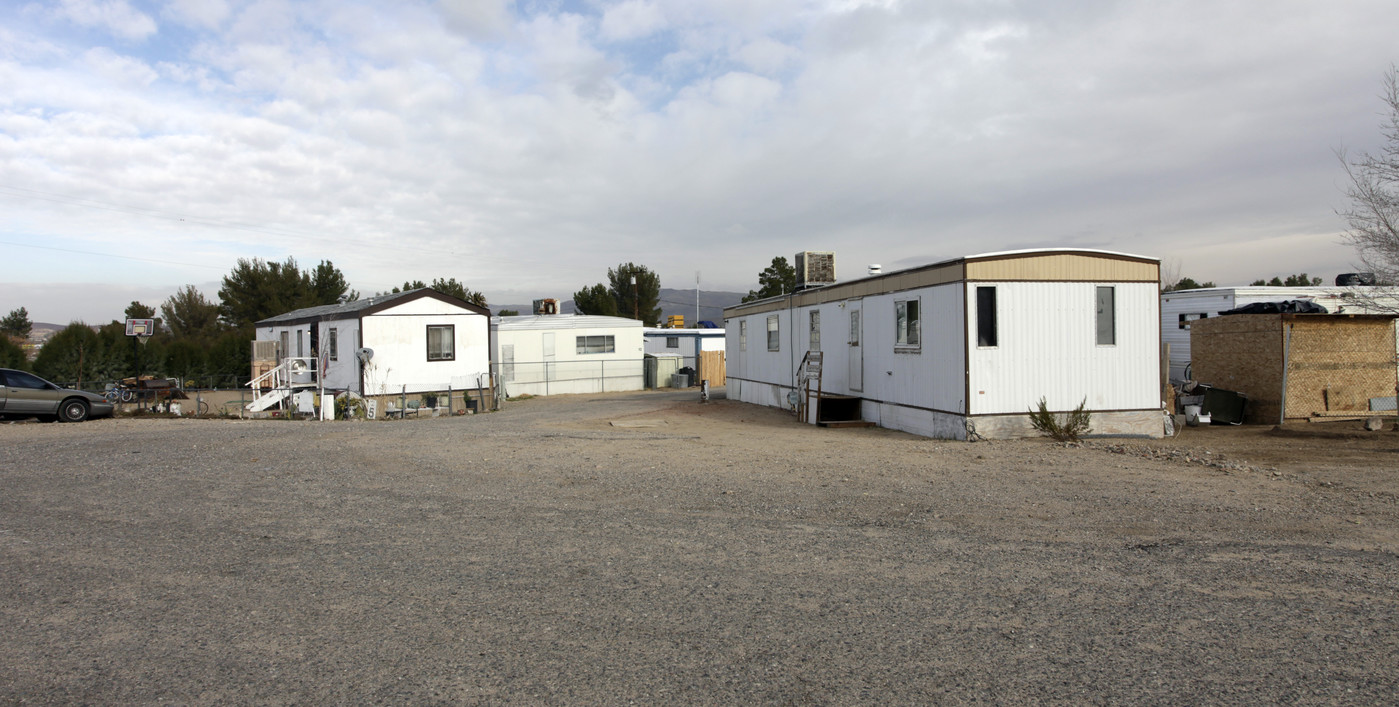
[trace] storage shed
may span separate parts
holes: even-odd
[[[1043,397],[1052,411],[1069,411],[1083,402],[1092,414],[1094,434],[1163,435],[1159,314],[1159,261],[1153,258],[1097,250],[1050,249],[969,256],[725,308],[729,399],[790,409],[801,400],[815,351],[821,355],[819,386],[831,409],[842,408],[881,426],[939,438],[1034,436],[1027,413]],[[808,422],[820,422],[824,403],[808,407]]]
[[[1280,421],[1362,415],[1370,411],[1370,399],[1394,396],[1399,380],[1395,315],[1310,314],[1236,314],[1195,321],[1190,331],[1194,378],[1202,383],[1247,395],[1244,422],[1277,425]]]

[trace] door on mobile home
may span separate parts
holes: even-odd
[[[849,315],[849,331],[848,342],[849,346],[848,367],[848,374],[849,388],[853,391],[862,391],[863,385],[862,310],[861,301],[848,301],[847,308]]]

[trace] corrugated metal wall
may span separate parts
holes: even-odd
[[[1051,411],[1072,409],[1086,398],[1088,408],[1103,411],[1160,408],[1159,361],[1160,320],[1157,282],[1136,283],[994,282],[967,283],[967,334],[970,345],[970,414],[1024,413],[1044,397]],[[996,286],[999,342],[995,348],[975,345],[977,321],[975,287]],[[1102,347],[1096,343],[1096,289],[1100,284],[1116,288],[1116,344]]]

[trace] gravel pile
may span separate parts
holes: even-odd
[[[1356,474],[1343,488],[1253,474],[1225,474],[1194,461],[1208,456],[1058,447],[1044,440],[958,444],[875,429],[829,430],[800,425],[783,412],[723,401],[700,405],[693,393],[644,393],[529,400],[488,415],[370,423],[156,420],[0,426],[0,703],[323,703],[604,704],[635,703],[922,704],[939,703],[1382,704],[1399,695],[1399,514],[1384,476]]]

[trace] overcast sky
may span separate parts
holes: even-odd
[[[1399,54],[1399,1],[1226,2],[787,0],[394,0],[390,2],[258,0],[20,0],[0,5],[0,314],[24,305],[35,322],[110,321],[134,298],[155,307],[182,285],[195,284],[216,302],[219,280],[241,259],[332,261],[365,296],[417,278],[454,277],[500,304],[569,296],[624,261],[648,265],[668,287],[717,290],[748,291],[772,257],[809,249],[835,251],[839,279],[860,277],[871,262],[891,270],[974,253],[1038,247],[1100,248],[1152,256],[1198,280],[1231,284],[1302,271],[1329,278],[1351,268],[1355,253],[1339,243],[1344,180],[1335,149],[1373,150],[1380,142],[1380,79]]]

